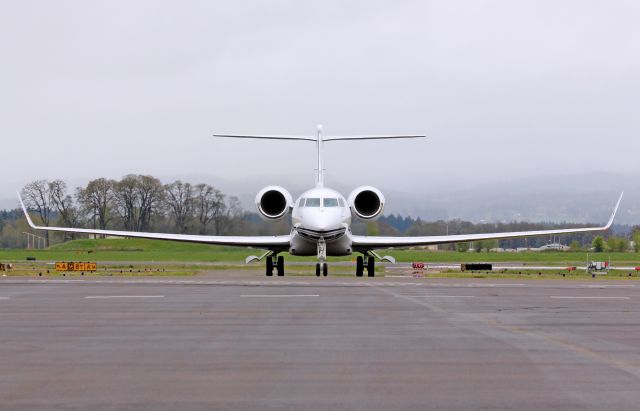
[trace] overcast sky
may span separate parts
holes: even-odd
[[[253,187],[270,184],[298,187],[313,184],[313,145],[305,143],[214,140],[212,133],[314,134],[317,123],[323,123],[326,134],[373,133],[427,133],[429,140],[333,143],[327,146],[327,183],[347,187],[365,183],[401,191],[425,190],[470,180],[481,183],[543,175],[606,172],[640,174],[640,23],[640,1],[242,1],[0,1],[0,123],[2,139],[2,191],[12,190],[33,179],[65,179],[74,183],[102,176],[117,178],[129,173],[147,173],[164,177],[200,175]]]

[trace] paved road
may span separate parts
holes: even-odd
[[[274,277],[269,279],[245,271],[217,273],[189,279],[137,279],[89,278],[80,280],[0,278],[0,410],[68,410],[330,409],[537,410],[637,410],[640,404],[640,281],[532,281],[439,279]]]

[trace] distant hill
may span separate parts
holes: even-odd
[[[453,219],[457,218],[474,222],[500,222],[519,221],[542,222],[570,222],[574,223],[603,222],[607,220],[621,191],[626,192],[615,223],[631,225],[640,224],[640,176],[603,174],[542,177],[465,187],[434,190],[433,192],[423,189],[409,195],[397,192],[385,192],[387,199],[386,212],[409,216],[419,217],[427,221]]]

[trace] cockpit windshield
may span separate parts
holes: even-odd
[[[320,198],[307,198],[306,201],[305,206],[308,207],[320,207]]]
[[[323,206],[326,207],[338,207],[338,199],[336,198],[324,198],[323,201]]]

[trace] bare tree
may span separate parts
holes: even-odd
[[[174,220],[175,228],[179,233],[186,233],[188,229],[188,221],[192,214],[194,206],[193,187],[188,183],[184,183],[178,180],[173,183],[165,185],[164,187],[166,198],[166,203]]]
[[[154,177],[142,175],[138,176],[139,180],[140,216],[138,227],[138,231],[149,231],[151,224],[151,219],[155,211],[159,211],[163,204],[164,196],[164,188],[160,180]]]
[[[198,223],[198,233],[202,235],[206,234],[210,223],[221,213],[221,208],[224,207],[224,196],[220,191],[209,185],[205,184],[199,184],[195,186],[194,204],[195,213]]]
[[[214,223],[216,235],[228,234],[235,226],[244,214],[241,204],[238,198],[234,196],[231,196],[225,201],[220,209],[220,213],[215,216]]]
[[[36,211],[45,226],[49,226],[52,212],[53,210],[53,201],[49,187],[49,183],[45,180],[37,180],[26,185],[21,192],[26,204],[26,206]],[[45,236],[47,244],[49,244],[49,232],[45,231]]]
[[[49,190],[52,202],[58,212],[59,218],[63,225],[69,227],[77,227],[80,218],[78,210],[75,206],[72,197],[67,194],[67,187],[65,182],[61,180],[56,180],[49,183]],[[69,238],[73,239],[76,237],[72,234],[64,234],[65,239]]]
[[[163,187],[161,183],[158,179],[151,176],[137,175],[128,175],[114,185],[114,202],[122,218],[125,229],[133,231],[149,231],[153,214],[160,209],[164,195]]]
[[[76,191],[76,197],[84,212],[88,214],[93,222],[93,227],[105,230],[110,219],[110,211],[111,205],[114,195],[114,187],[115,181],[101,178],[90,181],[85,188],[78,188]]]
[[[122,219],[125,230],[132,231],[136,230],[137,222],[139,218],[139,194],[137,188],[138,184],[138,180],[135,175],[127,175],[114,184],[114,202],[117,211]]]

